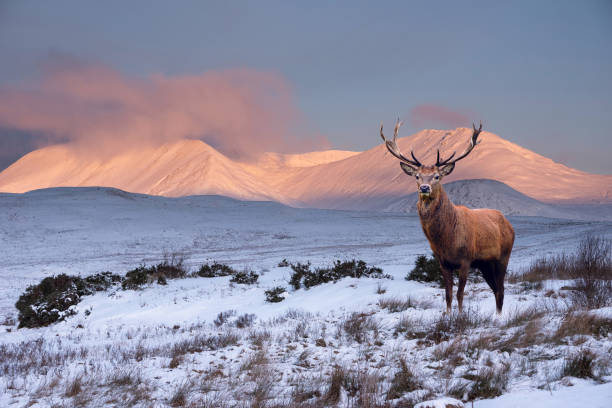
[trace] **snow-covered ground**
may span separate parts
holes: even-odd
[[[595,381],[559,377],[560,367],[568,356],[586,349],[594,351],[601,381],[609,381],[611,336],[555,338],[564,317],[564,282],[548,282],[541,291],[508,283],[503,316],[494,317],[494,299],[482,279],[466,287],[467,322],[443,317],[443,293],[438,287],[404,280],[417,255],[430,252],[417,217],[403,214],[297,209],[270,202],[242,202],[215,196],[169,198],[138,195],[107,188],[61,188],[16,195],[0,193],[0,323],[0,353],[6,360],[0,372],[0,406],[105,405],[179,406],[183,391],[185,406],[218,406],[233,404],[256,406],[326,400],[328,406],[382,406],[454,394],[489,372],[505,378],[504,395],[493,400],[478,400],[473,406],[533,406],[525,401],[543,401],[539,406],[606,406],[612,397],[612,386]],[[195,270],[204,262],[219,261],[240,269],[251,269],[261,274],[257,285],[232,284],[229,277],[179,279],[137,291],[113,290],[86,297],[77,306],[78,313],[65,321],[40,329],[16,329],[14,303],[25,288],[44,277],[61,273],[84,276],[107,270],[121,274],[141,264],[154,264],[175,251],[184,254],[188,269]],[[509,270],[517,273],[538,256],[573,251],[581,237],[588,233],[612,238],[612,224],[527,217],[510,218],[517,236]],[[314,266],[326,266],[336,259],[361,259],[382,269],[394,279],[348,279],[294,292],[288,285],[291,268],[277,266],[284,258],[291,262],[312,262]],[[415,389],[393,398],[389,391],[402,369],[400,360],[404,360],[416,383]],[[290,293],[282,303],[265,303],[264,290],[285,285]],[[548,311],[521,322],[517,315],[533,307]],[[334,374],[344,379],[338,395],[329,395]],[[253,324],[235,325],[238,317],[255,314]],[[412,300],[393,312],[384,302]],[[227,323],[213,324],[221,312],[233,311]],[[379,405],[366,405],[364,394],[378,400]],[[431,338],[431,332],[443,333],[443,338]]]

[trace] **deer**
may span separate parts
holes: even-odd
[[[411,149],[410,157],[402,154],[396,142],[399,129],[402,123],[397,119],[392,140],[387,140],[383,133],[383,124],[380,128],[380,134],[389,153],[399,160],[401,168],[407,175],[415,178],[418,196],[417,208],[423,232],[429,242],[431,249],[441,268],[445,287],[446,303],[446,313],[450,314],[452,309],[453,271],[458,273],[457,299],[459,314],[463,311],[464,290],[470,269],[478,269],[495,296],[497,315],[501,314],[504,298],[504,281],[515,237],[514,229],[509,221],[496,209],[468,209],[467,207],[453,204],[447,195],[442,185],[442,179],[452,173],[457,162],[467,157],[479,142],[478,138],[482,130],[482,122],[478,128],[473,124],[473,131],[467,149],[455,159],[456,151],[445,159],[441,158],[438,148],[436,163],[430,166],[421,164]]]

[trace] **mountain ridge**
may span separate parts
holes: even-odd
[[[200,140],[184,140],[155,147],[144,147],[137,151],[121,152],[109,157],[90,157],[67,145],[50,146],[29,153],[0,173],[0,192],[23,192],[43,188],[67,186],[105,186],[138,193],[169,196],[216,194],[244,200],[261,200],[274,201],[293,206],[338,209],[371,210],[380,209],[416,190],[414,178],[404,175],[396,161],[381,144],[363,152],[333,150],[295,154],[267,153],[251,161],[231,159]],[[466,179],[489,179],[498,181],[527,196],[543,202],[612,203],[612,175],[591,174],[570,168],[508,141],[490,132],[482,132],[482,141],[472,154],[457,164],[455,171],[445,179],[445,183]],[[426,130],[398,139],[398,145],[407,154],[411,149],[424,164],[434,163],[438,147],[442,156],[465,150],[472,129],[459,128],[452,131]]]

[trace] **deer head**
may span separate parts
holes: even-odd
[[[383,126],[381,123],[380,134],[389,152],[395,157],[400,160],[400,165],[403,171],[410,176],[415,176],[419,198],[423,200],[429,200],[435,198],[441,187],[440,183],[443,177],[450,174],[454,170],[456,162],[466,157],[479,142],[478,137],[482,130],[482,122],[478,129],[473,124],[473,133],[470,139],[470,143],[466,150],[458,157],[454,159],[456,152],[453,152],[447,159],[441,159],[439,148],[437,152],[437,159],[435,164],[430,166],[424,165],[417,159],[412,150],[409,158],[402,154],[396,142],[399,129],[402,124],[399,120],[395,124],[393,139],[388,141],[383,134]]]

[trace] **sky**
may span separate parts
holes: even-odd
[[[257,1],[129,1],[0,1],[0,170],[31,150],[52,143],[76,143],[88,154],[108,154],[116,149],[148,143],[160,143],[186,137],[201,138],[229,156],[247,157],[262,151],[302,151],[331,148],[362,151],[380,143],[378,128],[382,120],[390,128],[397,117],[404,119],[403,136],[425,128],[450,129],[482,120],[485,130],[567,165],[588,172],[612,174],[612,2],[608,0],[564,1],[429,1],[331,2]]]

